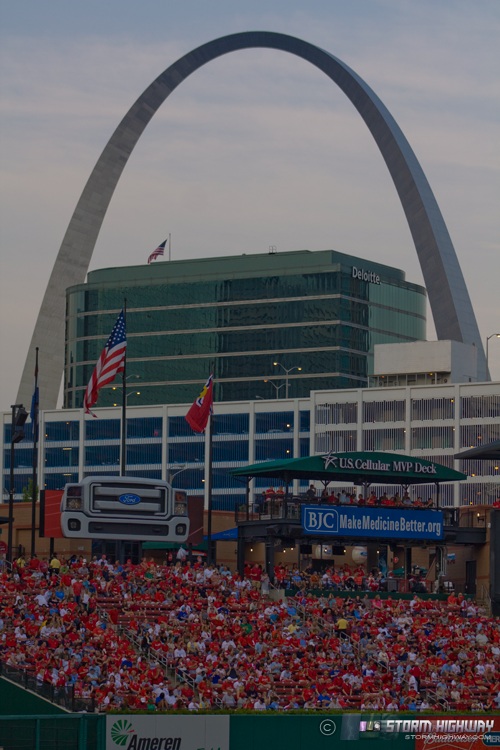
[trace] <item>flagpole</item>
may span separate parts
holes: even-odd
[[[168,238],[169,252],[169,256],[168,258],[170,262],[171,260],[171,233],[169,233]]]
[[[212,410],[209,417],[209,421],[208,425],[209,431],[208,458],[208,464],[207,468],[208,472],[208,476],[206,485],[208,498],[207,509],[208,516],[207,519],[207,565],[213,565],[212,548],[212,476],[213,454],[213,410]]]
[[[35,556],[35,535],[36,513],[37,485],[38,449],[39,418],[38,387],[38,358],[39,348],[36,346],[35,355],[35,380],[33,397],[34,401],[32,408],[32,434],[33,440],[32,463],[32,492],[31,525],[31,557]]]
[[[121,436],[120,459],[120,476],[126,476],[127,467],[126,456],[126,408],[127,404],[126,383],[127,356],[125,351],[122,375],[122,398],[121,421]],[[123,311],[125,324],[125,331],[126,329],[126,310],[127,300],[124,299]]]
[[[208,545],[207,563],[211,565],[213,561],[212,546],[212,478],[213,454],[213,372],[205,384],[198,398],[194,401],[185,418],[190,427],[197,433],[205,433],[205,498],[207,502],[207,509],[208,513],[207,524],[207,535]]]
[[[12,564],[13,562],[13,541],[14,505],[15,487],[14,483],[15,445],[14,439],[15,435],[15,426],[17,410],[19,409],[20,405],[11,405],[11,433],[10,456],[10,476],[9,499],[8,528],[7,555],[7,561]]]

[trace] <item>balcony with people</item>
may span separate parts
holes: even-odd
[[[405,510],[427,510],[436,508],[436,500],[428,495],[411,497],[407,491],[390,493],[385,491],[378,493],[374,489],[364,494],[356,491],[356,487],[352,486],[329,488],[325,486],[318,488],[312,482],[305,492],[294,493],[289,491],[282,486],[276,488],[272,485],[260,493],[254,493],[251,497],[248,505],[240,505],[236,511],[236,521],[257,520],[295,520],[300,519],[302,505],[316,505],[321,506],[370,508],[381,509],[395,508]]]

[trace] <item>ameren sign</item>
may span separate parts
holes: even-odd
[[[444,534],[443,515],[441,511],[410,510],[349,507],[343,508],[332,508],[304,505],[301,518],[304,533],[338,537],[364,537],[432,540],[436,541],[442,539]]]
[[[154,715],[123,715],[106,716],[106,750],[203,750],[212,748],[219,750],[229,750],[229,716],[208,715],[204,716],[191,715],[187,716],[177,715],[168,716]]]
[[[352,277],[364,281],[380,285],[381,284],[381,280],[379,275],[372,271],[367,271],[363,269],[359,269],[353,265],[352,270]]]

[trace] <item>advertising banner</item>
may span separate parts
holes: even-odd
[[[444,534],[443,515],[442,511],[409,510],[390,508],[328,507],[330,506],[304,505],[302,509],[301,521],[305,534],[323,535],[333,537],[373,538],[430,540],[435,541],[441,540]]]
[[[500,747],[500,713],[496,710],[492,712],[478,712],[465,714],[443,713],[438,715],[414,713],[331,713],[321,711],[294,715],[286,712],[265,711],[259,714],[206,715],[132,714],[101,715],[83,714],[39,716],[29,715],[2,716],[0,723],[0,747],[9,750],[19,748],[20,732],[31,747],[53,747],[55,734],[65,737],[64,750],[282,750],[399,750],[479,750],[486,747]],[[28,712],[34,707],[28,702]]]
[[[368,714],[346,713],[342,715],[321,712],[311,715],[290,715],[265,712],[262,716],[231,716],[231,750],[260,750],[270,748],[293,750],[401,750],[474,750],[494,746],[500,747],[500,716],[491,714],[450,715],[444,713],[440,715]]]
[[[116,715],[106,717],[106,750],[229,750],[229,716],[167,715]]]
[[[440,750],[454,748],[458,750],[478,750],[482,748],[494,746],[500,747],[500,715],[480,712],[466,715],[442,714],[438,716],[420,715],[409,716],[382,714],[365,717],[360,721],[360,740],[368,739],[372,742],[377,739],[387,742],[396,739],[401,739],[408,743],[413,743],[414,750]]]
[[[61,502],[63,490],[42,490],[40,493],[40,536],[47,538],[63,538],[61,523]]]

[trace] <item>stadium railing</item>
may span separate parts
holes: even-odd
[[[96,708],[94,697],[86,698],[76,695],[73,684],[67,684],[64,686],[56,686],[39,680],[33,672],[19,667],[15,667],[0,660],[0,675],[5,678],[45,699],[70,711],[76,713],[83,712],[94,713]]]

